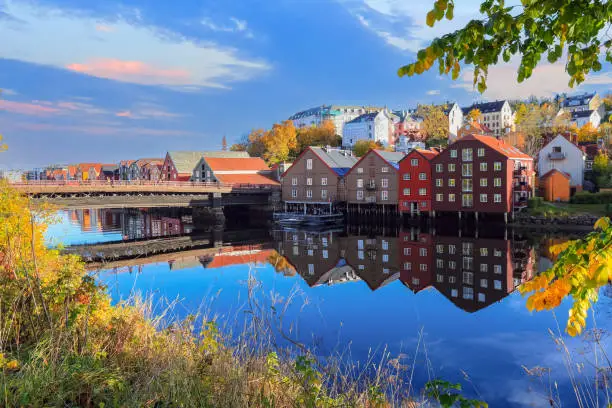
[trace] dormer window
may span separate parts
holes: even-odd
[[[556,146],[554,147],[553,148],[553,152],[557,153],[561,153],[561,148],[560,146]]]

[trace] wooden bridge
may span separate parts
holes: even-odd
[[[280,187],[276,184],[264,185],[208,183],[160,181],[161,182],[139,181],[69,181],[34,181],[11,183],[12,187],[38,201],[48,202],[64,207],[81,207],[85,208],[108,207],[167,207],[198,206],[255,205],[267,204],[269,198],[279,196]]]

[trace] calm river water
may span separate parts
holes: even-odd
[[[244,320],[248,297],[247,280],[251,274],[261,283],[254,293],[259,303],[279,306],[292,299],[283,319],[283,328],[287,335],[316,349],[320,355],[349,351],[353,359],[364,361],[371,352],[379,353],[386,348],[393,356],[406,355],[406,364],[415,366],[414,377],[418,388],[433,376],[462,383],[468,395],[481,397],[492,407],[549,407],[547,393],[550,386],[559,395],[564,407],[578,406],[569,380],[574,373],[584,384],[584,393],[593,392],[596,375],[590,366],[596,359],[590,335],[575,340],[562,335],[574,360],[567,368],[564,354],[555,343],[549,330],[558,334],[567,319],[568,301],[553,312],[529,313],[516,287],[551,265],[549,246],[567,239],[567,235],[526,234],[496,226],[483,226],[477,231],[389,226],[349,227],[335,231],[283,231],[268,227],[264,221],[253,221],[248,215],[228,214],[225,223],[190,209],[144,210],[103,209],[99,210],[69,210],[60,212],[60,222],[48,230],[49,244],[79,245],[88,255],[96,252],[83,246],[104,243],[121,249],[114,252],[122,258],[100,267],[99,276],[107,285],[115,302],[138,293],[153,296],[158,310],[163,310],[168,301],[178,301],[174,311],[178,318],[204,309],[239,326]],[[608,331],[612,326],[610,310],[612,290],[605,288],[588,326],[604,330],[601,341],[605,349],[611,350]],[[173,236],[182,239],[182,249],[163,254],[141,254],[134,260],[131,244]],[[535,367],[550,368],[550,377],[529,376],[526,371]],[[193,247],[185,246],[185,237],[193,238]],[[576,364],[585,363],[582,373],[577,373]]]

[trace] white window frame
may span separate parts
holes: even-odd
[[[312,170],[313,166],[313,160],[309,158],[309,159],[306,160],[306,169],[308,170]]]
[[[321,180],[321,185],[323,186],[327,186],[327,181],[328,181],[327,177],[322,177]]]
[[[311,189],[307,189],[306,192],[306,197],[308,198],[312,198],[313,194],[312,195],[312,191]]]
[[[427,174],[424,172],[420,172],[419,175],[419,180],[427,180]]]
[[[389,194],[388,194],[389,192],[385,190],[381,191],[381,200],[383,201],[387,201],[389,198]]]
[[[410,188],[404,188],[403,191],[403,195],[405,196],[409,196],[410,194]]]
[[[494,194],[494,203],[501,203],[502,201],[502,199],[501,194]]]
[[[298,184],[298,178],[296,177],[292,177],[292,184],[293,186],[297,186]]]
[[[356,198],[358,201],[362,201],[364,198],[364,191],[362,190],[357,190],[356,194]]]
[[[502,169],[502,163],[500,162],[494,162],[494,171],[501,171]]]

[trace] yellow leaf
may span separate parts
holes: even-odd
[[[433,26],[435,22],[435,15],[433,11],[429,11],[426,18],[426,23],[429,27],[433,27]]]
[[[598,229],[607,230],[610,224],[610,219],[607,217],[603,217],[599,219],[598,219],[594,226],[595,229]]]

